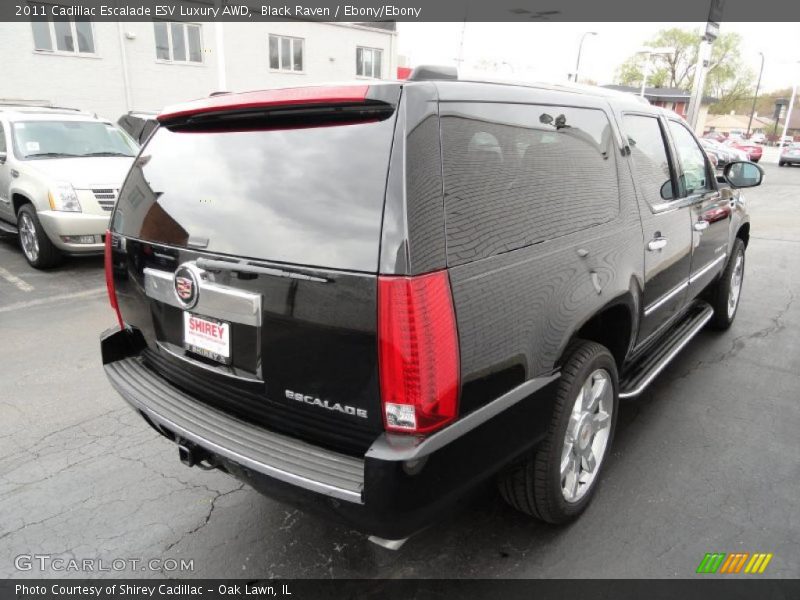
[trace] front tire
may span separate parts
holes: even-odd
[[[500,493],[509,504],[518,510],[548,523],[561,524],[575,519],[586,509],[596,489],[600,473],[612,441],[615,428],[618,402],[618,378],[615,360],[609,351],[598,343],[579,340],[569,348],[556,393],[555,407],[546,438],[536,449],[507,468],[500,476],[498,481]]]
[[[20,245],[24,255],[30,265],[38,269],[45,269],[59,264],[63,258],[61,253],[51,242],[41,225],[33,205],[25,204],[20,209],[17,216],[17,221]]]
[[[736,238],[730,257],[719,279],[713,285],[710,296],[711,302],[714,312],[710,325],[717,330],[727,330],[734,321],[738,308],[743,281],[745,262],[745,246],[743,240]]]

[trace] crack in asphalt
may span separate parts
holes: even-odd
[[[739,354],[745,347],[748,340],[767,338],[781,332],[786,327],[783,322],[783,318],[791,308],[795,298],[793,291],[788,288],[789,299],[783,308],[779,310],[775,316],[770,318],[771,324],[752,333],[740,335],[733,339],[729,349],[713,359],[707,360],[700,360],[686,370],[683,374],[672,379],[672,382],[687,378],[694,373],[699,370],[706,367],[723,363]]]
[[[209,509],[207,513],[200,524],[190,530],[184,532],[179,539],[171,543],[165,547],[164,552],[167,552],[187,538],[196,533],[208,525],[215,510],[217,501],[224,497],[243,490],[247,486],[243,483],[236,488],[225,492],[219,492],[211,499]]]

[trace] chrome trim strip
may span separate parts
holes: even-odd
[[[677,355],[695,336],[706,324],[713,316],[713,309],[708,307],[707,313],[703,316],[682,341],[671,350],[658,364],[638,387],[631,391],[619,393],[619,398],[623,399],[635,397],[642,393],[649,385]]]
[[[727,254],[722,254],[722,255],[713,260],[700,269],[694,273],[690,275],[689,282],[690,284],[695,282],[704,275],[716,265],[727,258]]]
[[[390,461],[406,461],[420,459],[435,452],[470,431],[559,378],[560,372],[548,376],[532,378],[486,405],[465,416],[444,429],[426,438],[383,433],[366,452],[365,457]]]
[[[328,283],[330,280],[323,278],[285,270],[276,268],[259,266],[243,260],[237,261],[213,260],[201,257],[196,260],[196,264],[199,268],[211,271],[218,271],[223,270],[256,274],[262,274],[271,276],[295,279],[323,283]]]
[[[218,318],[226,321],[259,327],[262,321],[261,295],[217,284],[198,276],[199,298],[197,304],[192,308],[192,312],[202,315]],[[178,300],[174,292],[173,273],[151,268],[144,268],[145,292],[148,297],[181,309],[186,309]]]
[[[649,305],[644,310],[644,314],[646,317],[671,299],[682,291],[683,291],[689,286],[689,280],[687,279]]]
[[[109,378],[113,386],[132,407],[146,414],[149,419],[186,439],[229,459],[256,471],[294,485],[329,496],[358,504],[363,504],[362,493],[338,487],[293,473],[256,460],[212,441],[185,428],[168,418],[163,416],[153,409],[136,400],[129,394],[125,393],[122,386],[117,384],[113,378]]]
[[[234,372],[234,368],[228,365],[213,366],[196,360],[184,354],[181,354],[176,350],[172,348],[180,348],[170,343],[156,340],[157,347],[171,356],[186,362],[194,366],[208,371],[215,374],[248,382],[255,383],[263,383],[263,380],[254,375],[252,376],[239,375]]]

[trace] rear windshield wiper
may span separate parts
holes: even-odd
[[[135,155],[117,152],[109,151],[105,151],[101,152],[97,152],[87,153],[80,156],[87,157],[132,157]]]
[[[324,283],[328,283],[328,279],[308,275],[282,269],[265,267],[254,265],[244,261],[238,261],[214,260],[203,258],[197,258],[196,263],[197,267],[210,271],[229,271],[256,275],[261,274],[273,276]]]
[[[42,153],[26,154],[25,158],[53,157],[78,157],[83,156],[74,154],[57,152],[44,152]]]

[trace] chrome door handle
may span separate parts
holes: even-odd
[[[708,228],[710,226],[709,225],[708,221],[700,220],[701,221],[696,221],[693,226],[695,231],[702,231]]]
[[[649,251],[654,251],[663,249],[667,244],[667,239],[663,237],[657,237],[648,242],[647,247]]]

